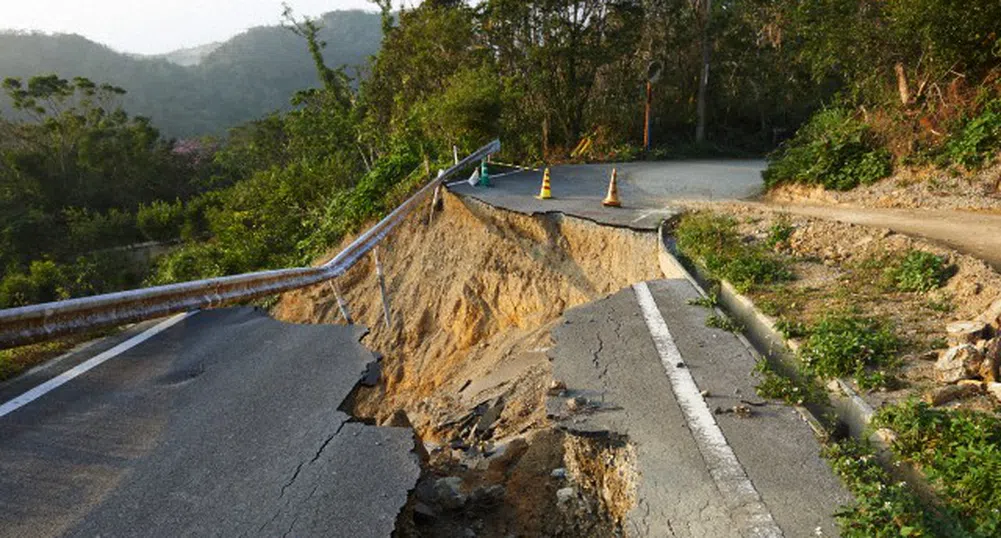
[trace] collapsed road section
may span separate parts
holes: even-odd
[[[397,536],[836,536],[832,515],[848,498],[818,454],[819,447],[808,424],[791,408],[754,397],[754,354],[733,334],[704,326],[708,311],[687,303],[699,293],[687,280],[677,278],[648,285],[684,359],[669,365],[660,354],[632,285],[660,279],[657,233],[603,225],[557,213],[526,215],[499,209],[474,199],[445,194],[444,211],[404,222],[381,254],[391,312],[387,326],[374,264],[360,264],[337,282],[355,320],[373,328],[363,343],[383,355],[378,384],[356,390],[345,407],[359,419],[386,426],[413,426],[424,448],[421,476],[396,524]],[[274,312],[279,319],[310,323],[343,323],[332,288],[319,286],[284,296]],[[696,433],[708,423],[685,414],[666,367],[690,369],[697,402],[719,413],[708,420],[726,447],[706,445]],[[713,463],[724,452],[738,465],[744,481],[726,479],[734,468]]]

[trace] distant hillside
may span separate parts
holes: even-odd
[[[54,73],[66,78],[81,76],[123,87],[129,92],[123,104],[130,113],[149,116],[164,133],[178,137],[224,133],[227,128],[259,117],[271,111],[288,106],[289,99],[296,90],[320,85],[307,51],[305,41],[279,25],[251,29],[217,46],[196,65],[182,66],[177,58],[139,57],[121,53],[77,35],[54,35],[0,32],[0,79]],[[321,37],[328,45],[324,53],[329,66],[363,66],[369,57],[377,52],[381,39],[380,15],[361,11],[336,11],[324,15]],[[0,112],[10,115],[9,102],[0,95]]]
[[[220,42],[215,42],[209,44],[193,47],[181,49],[164,54],[148,56],[148,58],[163,59],[175,64],[187,67],[199,65],[204,59],[207,56],[219,48],[224,43]]]

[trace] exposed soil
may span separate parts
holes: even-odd
[[[629,483],[614,478],[629,474],[616,466],[631,465],[627,440],[583,439],[555,429],[545,414],[545,400],[552,378],[546,351],[551,344],[549,331],[565,309],[601,298],[635,282],[659,278],[656,234],[608,228],[562,215],[521,216],[446,193],[444,207],[429,226],[427,209],[407,219],[380,250],[391,305],[392,325],[386,328],[374,265],[369,257],[336,281],[356,322],[372,328],[364,343],[384,356],[377,386],[359,388],[348,404],[353,415],[382,424],[412,424],[427,452],[425,474],[397,525],[400,536],[616,536],[630,502]],[[331,287],[324,285],[284,295],[273,311],[276,318],[292,322],[343,323]]]
[[[765,196],[766,200],[776,203],[806,203],[877,208],[890,208],[956,210],[964,210],[1001,213],[1001,163],[972,173],[963,173],[935,168],[903,168],[890,177],[869,186],[861,186],[847,192],[829,191],[820,187],[790,184],[780,186],[772,190]]]
[[[877,404],[923,393],[936,385],[933,370],[938,353],[946,348],[946,325],[950,322],[976,319],[1001,296],[1001,276],[981,260],[914,238],[880,229],[786,214],[762,205],[728,204],[689,204],[692,209],[708,209],[731,215],[738,221],[740,231],[750,241],[764,241],[771,227],[781,215],[794,229],[789,240],[775,247],[790,258],[796,279],[788,283],[748,294],[762,310],[776,318],[808,324],[833,311],[856,310],[864,314],[890,320],[904,341],[898,377],[902,384],[895,390],[870,394],[866,397]],[[884,276],[884,269],[911,249],[923,250],[944,257],[954,272],[942,288],[926,293],[901,292],[889,285]],[[996,403],[990,396],[982,395],[950,404],[992,410]]]

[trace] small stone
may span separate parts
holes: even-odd
[[[442,507],[448,509],[454,509],[462,507],[467,502],[467,496],[461,491],[462,479],[459,477],[446,477],[436,480],[433,487],[436,501]]]
[[[550,476],[554,478],[560,479],[564,479],[566,476],[566,469],[564,468],[556,468],[551,472]]]
[[[991,382],[995,382],[1001,380],[1001,372],[998,371],[1001,369],[1001,336],[988,342],[984,350],[984,359],[980,366],[979,372],[980,376],[984,381]]]
[[[965,344],[973,344],[982,339],[986,335],[987,329],[987,324],[981,321],[960,321],[956,322],[950,323],[946,326],[947,338],[950,345],[955,346]]]
[[[702,390],[700,393],[700,395],[704,398],[706,398],[710,396],[710,392],[707,390]]]
[[[489,486],[483,487],[474,490],[470,496],[471,500],[478,503],[486,503],[490,504],[495,503],[502,499],[506,492],[504,486],[497,484]]]
[[[926,393],[923,398],[925,402],[935,406],[942,405],[951,401],[964,398],[979,392],[979,387],[967,384],[960,385],[947,385],[942,387],[938,387]]]
[[[587,400],[582,397],[575,397],[566,399],[566,404],[568,411],[575,412],[587,406]]]
[[[741,404],[742,405],[737,405],[732,408],[732,412],[739,418],[750,418],[753,414],[753,412],[749,406]]]
[[[1001,402],[1001,383],[992,382],[987,384],[986,388],[987,392],[995,397],[995,399]]]
[[[429,523],[437,519],[437,515],[432,509],[422,502],[416,502],[414,505],[414,511],[413,513],[415,521]]]
[[[548,391],[550,395],[558,395],[565,391],[567,388],[566,384],[562,381],[558,380],[554,380],[550,383]]]
[[[935,364],[936,378],[940,383],[954,383],[962,379],[966,379],[978,376],[983,357],[972,344],[965,344],[951,348],[943,353]]]
[[[677,362],[676,364],[676,368],[682,369],[680,368],[685,368],[685,363],[681,362]]]
[[[565,487],[557,490],[556,494],[557,498],[557,503],[562,506],[575,498],[576,494],[575,488],[571,487]]]
[[[1001,334],[1001,296],[979,317],[979,321],[982,321],[991,327],[995,333]]]

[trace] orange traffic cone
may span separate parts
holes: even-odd
[[[539,195],[535,198],[542,200],[546,200],[552,198],[551,191],[550,169],[547,167],[544,172],[541,190]]]
[[[609,207],[622,207],[618,196],[617,185],[617,170],[613,168],[610,181],[608,193],[602,204]]]

